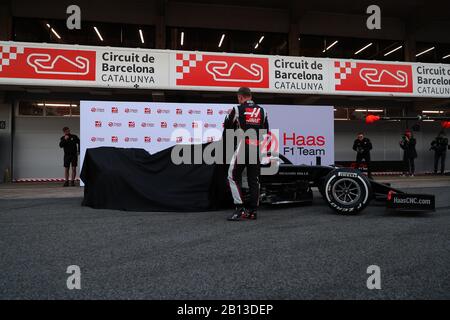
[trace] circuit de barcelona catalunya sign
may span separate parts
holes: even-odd
[[[8,42],[0,42],[0,84],[13,85],[116,88],[179,90],[234,91],[237,87],[246,86],[257,92],[304,94],[381,96],[436,97],[450,97],[450,65],[397,62],[363,61],[355,60],[234,54],[122,48],[81,46]]]

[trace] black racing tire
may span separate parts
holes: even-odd
[[[332,171],[325,177],[323,187],[323,196],[328,205],[337,213],[343,215],[354,215],[362,211],[370,202],[373,196],[371,185],[366,176],[355,170],[347,168],[341,168]]]

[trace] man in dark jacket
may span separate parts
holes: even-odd
[[[228,174],[228,181],[230,189],[236,208],[235,212],[227,219],[230,221],[238,221],[242,219],[248,219],[255,220],[257,217],[257,210],[259,203],[259,198],[260,154],[260,143],[259,139],[262,135],[263,131],[267,132],[269,128],[268,123],[267,115],[264,109],[252,101],[252,95],[250,89],[246,87],[241,87],[237,94],[239,105],[233,108],[224,121],[224,128],[227,130],[242,130],[243,135],[238,137],[237,145],[230,163]],[[242,173],[245,168],[247,169],[247,179],[249,187],[250,196],[249,207],[245,207],[240,185],[242,181]],[[234,138],[232,139],[226,139],[227,143],[234,143]]]
[[[405,163],[405,167],[407,168],[407,172],[405,172],[405,174],[409,174],[411,177],[414,176],[415,170],[415,158],[417,158],[416,143],[416,139],[412,136],[412,132],[410,130],[406,130],[405,134],[403,135],[401,140],[399,144],[402,149],[404,153],[403,155],[403,159]]]
[[[439,159],[441,162],[441,174],[444,174],[445,170],[446,154],[448,147],[448,140],[446,136],[444,131],[441,131],[437,137],[431,142],[431,150],[434,150],[435,153],[434,158],[434,173],[437,175]]]
[[[71,186],[75,186],[76,169],[77,167],[79,150],[80,142],[79,137],[70,133],[70,129],[67,127],[63,128],[64,135],[60,139],[59,147],[64,149],[64,160],[65,176],[65,180],[64,187],[69,187],[69,171],[71,165],[72,167],[72,172],[70,184]]]
[[[372,150],[372,145],[371,141],[367,138],[363,136],[365,135],[361,132],[362,133],[358,133],[357,138],[354,142],[353,146],[353,150],[357,152],[356,157],[356,164],[359,169],[361,164],[361,163],[364,159],[367,165],[368,177],[372,179],[371,171],[370,154],[370,150]]]

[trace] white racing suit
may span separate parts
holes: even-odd
[[[234,203],[238,207],[244,207],[244,201],[241,189],[242,177],[242,173],[245,168],[247,169],[247,177],[250,194],[250,200],[248,206],[249,211],[255,211],[259,204],[259,191],[260,187],[259,183],[260,169],[260,130],[264,129],[267,133],[269,129],[267,115],[264,109],[256,104],[252,101],[246,101],[245,103],[233,108],[225,120],[224,125],[224,129],[242,129],[244,133],[243,137],[237,141],[237,145],[229,166],[228,175],[228,182]],[[251,134],[247,135],[252,129],[255,134],[252,136]]]

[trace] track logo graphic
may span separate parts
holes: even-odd
[[[73,60],[68,58],[63,55],[59,55],[53,56],[47,53],[45,54],[32,54],[28,55],[27,59],[27,63],[35,70],[35,73],[40,74],[68,75],[85,75],[89,73],[89,68],[90,62],[87,58],[80,56],[76,56]],[[73,68],[62,68],[63,65],[71,66]]]
[[[362,68],[359,73],[361,78],[366,82],[366,86],[371,87],[385,87],[400,88],[404,88],[408,86],[408,82],[407,73],[403,71],[397,71],[395,75],[389,71],[383,69],[380,73],[377,69],[371,68]],[[383,79],[389,78],[390,77],[394,83],[383,83]]]
[[[246,82],[252,83],[254,82],[258,83],[263,81],[263,67],[260,65],[252,63],[248,68],[237,62],[230,64],[226,62],[222,61],[209,61],[206,65],[206,71],[213,76],[215,81]],[[240,69],[248,76],[240,79],[237,75],[238,71],[235,69]]]
[[[246,86],[256,88],[269,88],[268,58],[239,56],[230,56],[207,54],[197,54],[178,53],[176,56],[176,85],[185,86],[208,86],[233,87]]]
[[[96,73],[95,64],[96,66],[96,51],[84,50],[59,49],[40,47],[31,47],[19,45],[13,46],[3,44],[0,48],[0,78],[44,79],[61,80],[73,80],[95,81]]]
[[[351,91],[374,92],[396,92],[413,93],[412,76],[412,65],[398,64],[365,63],[357,62],[343,62],[335,61],[335,89],[338,91]]]

